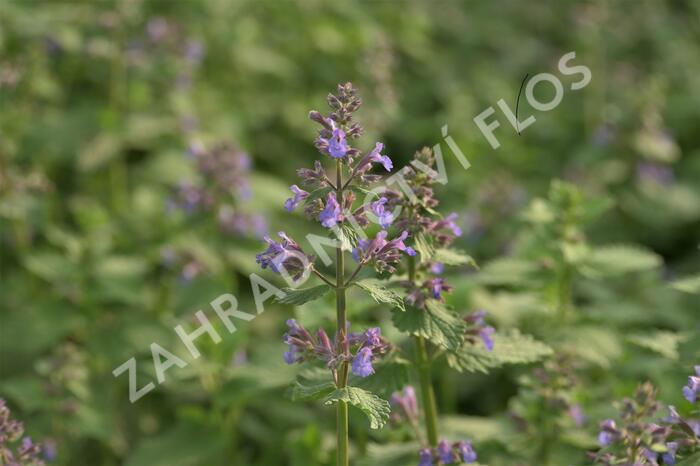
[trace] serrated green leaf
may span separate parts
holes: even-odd
[[[604,368],[608,368],[612,366],[613,361],[622,355],[622,349],[619,337],[616,332],[608,328],[592,326],[578,326],[563,330],[557,337],[558,344],[557,348],[561,350],[566,351],[578,356],[582,360],[592,363]]]
[[[671,282],[670,286],[674,289],[687,293],[694,294],[700,294],[700,274],[697,274],[682,278]]]
[[[336,237],[337,240],[341,243],[341,247],[343,250],[350,251],[357,246],[359,239],[357,232],[355,228],[348,224],[343,224],[341,227],[332,231],[331,235]]]
[[[323,284],[309,288],[302,288],[298,289],[286,288],[282,290],[285,294],[285,296],[281,298],[277,298],[276,301],[283,304],[302,305],[308,302],[319,299],[329,292],[331,288],[327,284]]]
[[[354,282],[354,284],[369,293],[372,298],[378,303],[383,304],[388,304],[393,307],[405,311],[403,299],[399,294],[387,288],[386,283],[376,279],[365,279]]]
[[[438,301],[434,300],[426,300],[426,310],[416,308],[411,306],[406,308],[406,312],[401,313],[393,312],[393,322],[400,331],[426,338],[434,345],[451,350],[457,350],[463,344],[466,327],[465,322]]]
[[[528,335],[522,335],[516,329],[506,334],[497,333],[493,336],[494,344],[493,351],[488,351],[480,342],[474,345],[466,344],[457,351],[447,353],[447,361],[450,366],[460,372],[488,372],[488,369],[500,367],[507,364],[525,364],[538,361],[552,354],[553,350],[545,344]]]
[[[389,402],[363,389],[356,387],[346,387],[341,389],[336,390],[325,399],[325,404],[328,405],[343,401],[352,405],[361,410],[369,418],[371,429],[378,429],[384,426],[388,420],[391,411]]]
[[[436,249],[432,261],[443,263],[446,265],[451,265],[455,266],[468,264],[477,269],[479,268],[475,260],[470,256],[460,250],[450,249]]]
[[[329,376],[329,371],[317,369],[313,369],[300,373],[292,386],[291,393],[292,401],[318,400],[330,394],[337,388]]]
[[[658,255],[650,251],[637,246],[627,245],[612,245],[593,249],[581,269],[582,273],[590,277],[597,278],[609,276],[619,275],[627,273],[644,271],[653,269],[661,265],[662,261]]]
[[[687,336],[667,331],[659,331],[652,334],[642,335],[632,335],[627,339],[631,343],[657,353],[669,359],[677,360],[679,356],[678,349],[679,344],[687,340]]]
[[[414,249],[420,254],[421,263],[432,259],[433,255],[435,254],[435,250],[431,241],[426,236],[420,233],[415,237]]]

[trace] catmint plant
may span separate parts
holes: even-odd
[[[353,284],[368,291],[376,298],[388,295],[370,284],[360,284],[359,273],[363,268],[392,273],[403,255],[416,255],[415,251],[404,244],[409,232],[403,231],[390,235],[386,228],[392,221],[385,208],[388,199],[380,198],[359,206],[357,195],[366,193],[369,186],[382,178],[372,170],[390,171],[393,166],[391,159],[383,153],[384,145],[378,142],[365,153],[354,146],[362,133],[362,127],[352,119],[361,104],[361,100],[351,82],[338,86],[337,93],[327,96],[331,112],[325,115],[313,110],[309,115],[311,120],[319,124],[320,128],[315,144],[323,159],[314,162],[313,167],[297,170],[302,183],[291,186],[292,195],[285,203],[286,210],[293,211],[303,205],[303,210],[308,218],[319,223],[335,241],[334,276],[327,276],[319,259],[306,253],[300,244],[284,232],[279,232],[276,240],[266,235],[267,249],[256,257],[261,267],[280,274],[296,283],[313,274],[324,284],[308,289],[288,289],[282,301],[300,304],[320,297],[330,290],[335,293],[336,325],[331,337],[325,329],[309,330],[292,319],[287,322],[288,331],[283,338],[288,347],[283,359],[289,364],[303,363],[320,364],[328,371],[314,382],[301,376],[295,387],[295,397],[300,398],[324,398],[327,404],[337,404],[337,465],[347,466],[349,459],[348,404],[354,405],[367,414],[373,428],[379,428],[387,421],[390,409],[388,402],[361,388],[350,385],[351,375],[359,379],[374,375],[376,362],[393,348],[382,336],[378,327],[354,333],[346,317],[346,292]],[[380,229],[370,237],[364,232],[375,218]],[[354,262],[352,273],[347,260],[349,251]],[[361,238],[353,243],[352,238]],[[328,172],[324,164],[330,165]]]
[[[31,438],[24,435],[24,425],[19,421],[12,419],[11,413],[4,400],[0,398],[0,466],[42,466],[45,464],[41,457],[41,446],[33,442]]]
[[[608,419],[600,423],[598,442],[602,449],[598,452],[589,454],[595,462],[606,466],[619,465],[644,466],[675,465],[679,459],[687,456],[700,449],[700,423],[682,418],[673,406],[668,407],[669,415],[660,419],[658,415],[663,406],[657,399],[657,392],[651,383],[646,382],[638,387],[633,398],[624,400],[619,404],[620,420]],[[700,369],[695,369],[700,375]]]

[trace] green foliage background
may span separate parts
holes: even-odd
[[[253,309],[247,274],[257,270],[254,254],[263,248],[258,238],[229,237],[216,228],[216,219],[167,213],[166,202],[179,181],[198,178],[187,152],[182,120],[195,115],[203,141],[232,141],[253,157],[252,198],[239,208],[265,215],[272,231],[284,230],[301,238],[306,222],[281,208],[298,167],[309,166],[319,157],[313,146],[315,126],[305,117],[310,109],[324,110],[326,94],[340,82],[353,81],[365,100],[359,115],[370,140],[381,140],[398,168],[420,147],[442,143],[450,182],[438,190],[445,210],[460,213],[465,234],[457,243],[482,265],[477,274],[464,267],[448,278],[456,288],[447,303],[461,310],[487,308],[499,329],[517,328],[578,356],[584,388],[577,396],[589,420],[582,428],[570,428],[553,449],[553,464],[587,464],[583,451],[594,449],[597,421],[613,413],[611,401],[630,394],[640,380],[653,380],[665,402],[683,407],[680,386],[700,359],[698,273],[700,262],[700,1],[411,1],[324,2],[319,0],[66,2],[5,0],[0,7],[0,392],[35,437],[57,443],[59,465],[189,466],[194,465],[328,465],[333,459],[333,416],[320,404],[290,402],[288,389],[297,369],[283,365],[282,323],[294,314],[305,324],[328,324],[331,313],[325,300],[298,307],[267,303],[264,313],[218,345],[202,343],[203,356],[184,369],[169,369],[166,383],[135,404],[129,404],[126,377],[115,379],[111,370],[133,355],[139,359],[140,387],[153,377],[149,346],[153,341],[184,355],[172,328],[202,309],[214,318],[208,303],[224,292],[236,294],[243,309]],[[518,429],[510,414],[527,400],[522,378],[533,366],[498,366],[488,374],[451,372],[443,362],[436,372],[444,432],[474,439],[483,464],[531,464],[526,440],[544,433]],[[537,210],[530,201],[545,196],[552,179],[566,179],[608,209],[585,227],[590,246],[574,286],[575,320],[551,330],[552,289],[540,275]],[[517,136],[498,109],[500,149],[493,151],[471,119],[502,98],[513,108],[524,74],[559,74],[566,88],[563,102],[551,112],[537,112],[521,100],[520,115],[535,114],[537,122]],[[389,429],[371,433],[361,415],[350,418],[355,458],[368,464],[414,464],[416,445],[400,443],[402,433]],[[204,266],[205,272],[188,284],[161,263],[163,247],[186,247]],[[557,73],[558,57],[570,51],[593,72],[591,84],[576,92],[568,88],[573,79]],[[352,321],[380,322],[391,337],[390,318],[375,302],[359,293],[350,300]],[[464,171],[444,143],[444,125],[473,165]],[[189,69],[182,51],[188,40],[203,44],[202,65]],[[147,26],[159,17],[168,25],[168,39],[158,45],[148,39]],[[659,181],[644,170],[651,166],[674,176]],[[504,348],[506,360],[518,363],[518,348]]]

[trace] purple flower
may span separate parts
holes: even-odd
[[[397,263],[401,258],[400,251],[412,256],[416,254],[412,248],[406,246],[403,241],[408,235],[407,231],[402,232],[400,236],[390,241],[386,241],[387,232],[382,229],[376,236],[374,240],[364,239],[359,240],[358,247],[353,250],[352,254],[355,261],[358,262],[373,263],[378,272],[386,270],[393,273],[396,269],[392,266]]]
[[[433,466],[433,462],[432,453],[430,449],[427,448],[423,449],[419,452],[420,461],[418,466]]]
[[[337,201],[336,197],[334,193],[329,193],[327,197],[327,201],[325,209],[320,213],[319,219],[322,225],[327,228],[332,228],[336,226],[342,219],[342,211],[340,206]]]
[[[479,330],[479,335],[485,347],[489,352],[493,350],[494,346],[494,342],[492,336],[495,332],[494,328],[490,326],[486,326]]]
[[[320,187],[324,187],[328,186],[326,173],[320,161],[316,160],[314,163],[314,169],[302,168],[297,170],[297,175],[302,179],[302,183],[307,186]]]
[[[372,365],[372,349],[368,347],[362,347],[357,353],[352,363],[352,371],[356,376],[361,377],[368,377],[374,373],[374,369]]]
[[[683,387],[682,391],[685,398],[691,403],[695,403],[696,400],[700,391],[700,366],[696,366],[696,373],[698,373],[698,376],[689,376],[687,385]]]
[[[438,221],[434,227],[436,229],[446,228],[450,229],[455,236],[462,236],[462,230],[455,222],[458,216],[456,213],[450,213],[444,220]]]
[[[376,216],[382,228],[386,229],[390,226],[394,219],[393,214],[389,211],[385,209],[385,205],[388,201],[385,197],[381,197],[380,199],[370,204],[370,209],[372,213]]]
[[[378,346],[382,345],[381,336],[381,330],[377,327],[368,329],[365,333],[366,342],[365,344],[371,347]]]
[[[446,440],[441,440],[438,445],[437,450],[440,460],[444,464],[450,464],[454,463],[455,457],[453,452],[452,447]]]
[[[283,267],[295,280],[302,276],[310,267],[313,258],[305,255],[300,246],[283,232],[279,232],[278,235],[283,241],[279,243],[271,240],[269,236],[265,235],[264,239],[268,244],[268,249],[260,254],[256,255],[256,261],[260,264],[263,269],[270,267],[275,273],[280,273]]]
[[[346,137],[345,132],[341,129],[336,127],[335,121],[329,120],[332,127],[332,135],[329,139],[324,141],[328,144],[328,153],[334,158],[342,158],[346,155],[349,150],[349,147],[346,141]]]
[[[292,185],[290,188],[294,195],[293,198],[286,199],[285,205],[285,209],[290,212],[294,210],[298,204],[308,197],[309,193],[305,190],[301,189],[296,185]]]
[[[471,442],[466,442],[462,441],[458,443],[458,448],[463,461],[464,462],[469,464],[475,462],[477,459],[477,455],[472,446]]]
[[[445,285],[444,279],[440,278],[435,278],[429,281],[433,298],[440,300],[443,298],[441,293],[443,290],[448,291],[449,287]]]
[[[601,425],[601,430],[598,436],[598,443],[603,447],[609,446],[617,440],[617,429],[614,420],[609,419],[602,422]]]
[[[356,173],[363,173],[368,170],[372,163],[381,163],[385,169],[385,170],[390,171],[393,169],[393,163],[389,157],[380,153],[384,147],[383,143],[377,142],[374,149],[361,159],[355,169]]]
[[[678,448],[678,442],[670,442],[666,444],[667,452],[662,453],[662,459],[665,465],[674,465],[676,462],[675,456]]]
[[[418,419],[418,407],[415,389],[411,386],[406,386],[403,392],[396,392],[392,394],[391,400],[391,404],[397,407],[400,407],[407,419]]]
[[[438,275],[443,273],[444,271],[444,264],[440,262],[433,262],[430,267],[430,269],[431,273],[436,274]]]

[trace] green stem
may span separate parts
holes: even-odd
[[[346,307],[344,261],[344,252],[340,244],[336,249],[336,306],[338,342],[341,344],[346,357],[341,367],[338,378],[338,388],[343,388],[347,385],[348,375],[348,369],[349,349],[346,343]],[[338,401],[337,408],[337,466],[348,466],[349,462],[349,457],[348,448],[349,444],[348,421],[348,407],[346,401]],[[339,159],[336,163],[337,176],[336,174],[336,186],[339,187],[336,192],[336,197],[339,204],[343,206],[342,173],[342,166]]]
[[[417,367],[421,389],[421,395],[425,418],[426,436],[430,447],[436,447],[438,443],[438,422],[437,407],[434,389],[432,382],[431,369],[431,362],[427,352],[426,343],[422,336],[414,336],[416,351],[417,363]],[[411,282],[415,281],[416,266],[414,257],[408,257],[408,277]]]
[[[572,302],[572,282],[573,278],[572,274],[572,270],[570,266],[566,264],[562,264],[559,274],[558,280],[557,301],[557,310],[559,318],[562,323],[566,321]]]

